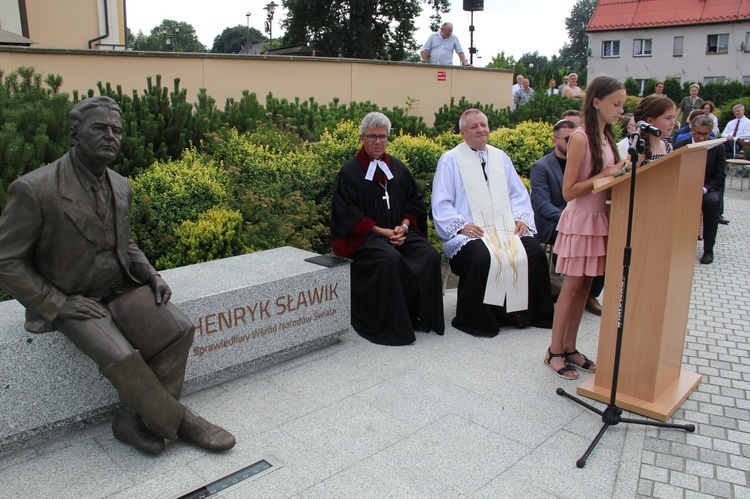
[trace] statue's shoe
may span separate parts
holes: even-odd
[[[122,442],[130,444],[139,451],[150,454],[159,454],[165,449],[165,441],[152,433],[142,418],[138,417],[133,418],[125,416],[119,415],[113,420],[112,427],[113,435]]]
[[[211,423],[193,412],[188,408],[185,417],[178,430],[177,434],[180,439],[208,451],[215,452],[223,452],[232,448],[236,442],[235,437],[225,429]]]

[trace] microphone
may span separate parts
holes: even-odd
[[[651,125],[644,121],[639,121],[635,126],[643,133],[650,134],[658,137],[662,134],[661,130]]]

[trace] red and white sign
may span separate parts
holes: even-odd
[[[438,71],[437,74],[437,81],[446,81],[447,77],[447,72],[445,71]]]

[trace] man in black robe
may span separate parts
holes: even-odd
[[[335,179],[331,220],[332,251],[337,255],[351,258],[352,325],[361,336],[375,343],[389,345],[404,345],[415,342],[415,328],[443,335],[445,329],[441,285],[440,253],[427,241],[427,212],[423,197],[409,171],[401,161],[385,153],[391,124],[385,115],[376,112],[366,115],[361,125],[362,149],[344,165]]]

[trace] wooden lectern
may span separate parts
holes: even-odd
[[[707,149],[723,143],[725,139],[717,139],[683,147],[637,170],[631,241],[632,255],[629,273],[616,401],[618,407],[665,422],[697,386],[702,376],[681,369],[683,351],[690,302],[700,218]],[[577,387],[577,393],[606,403],[610,401],[618,323],[631,182],[629,175],[596,181],[594,193],[611,188],[611,204],[604,298],[597,361],[597,373]]]

